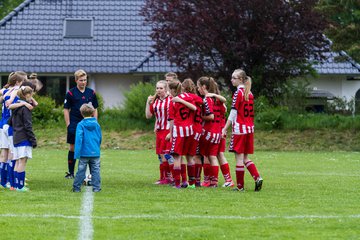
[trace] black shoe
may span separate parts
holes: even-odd
[[[68,172],[66,172],[65,178],[68,179],[74,179],[74,175]]]
[[[255,191],[260,191],[262,187],[263,180],[260,176],[255,182]]]

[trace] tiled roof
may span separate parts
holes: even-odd
[[[144,0],[108,0],[104,1],[92,0],[26,0],[0,22],[0,72],[10,72],[16,70],[53,73],[72,72],[81,67],[90,73],[116,73],[141,72],[166,72],[174,69],[169,62],[160,59],[152,54],[151,49],[152,42],[149,36],[151,28],[143,25],[143,17],[138,14],[144,3]],[[94,18],[94,34],[92,39],[71,39],[63,37],[64,18]]]
[[[52,73],[71,73],[79,68],[83,68],[90,73],[118,73],[141,72],[159,72],[176,71],[176,67],[170,65],[169,61],[161,60],[151,49],[152,41],[149,36],[151,30],[149,26],[143,26],[143,17],[138,14],[145,1],[143,0],[58,0],[25,0],[21,5],[0,21],[0,72],[9,72],[17,70]],[[90,39],[71,39],[63,37],[64,18],[94,18],[94,37]],[[339,54],[330,52],[328,60],[321,64],[313,65],[320,74],[353,74],[360,73],[360,66],[351,60],[344,62],[335,62],[334,58]]]
[[[360,74],[360,65],[353,60],[343,51],[342,51],[338,53],[335,52],[331,52],[327,53],[327,58],[324,62],[312,65],[319,74]],[[339,62],[339,61],[335,59],[339,57],[343,57],[347,60],[343,61]]]

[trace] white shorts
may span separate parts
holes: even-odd
[[[10,144],[9,141],[9,137],[8,132],[9,126],[8,124],[4,124],[3,127],[0,132],[0,148],[3,149],[9,149]]]
[[[13,156],[14,161],[16,158],[16,160],[18,159],[28,157],[26,158],[31,159],[32,157],[32,147],[30,146],[22,146],[18,147],[14,147]]]

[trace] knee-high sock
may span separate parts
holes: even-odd
[[[238,166],[237,164],[236,169],[236,173],[237,187],[240,189],[244,187],[244,166]]]
[[[252,161],[248,161],[247,163],[246,161],[246,166],[251,175],[255,181],[258,179],[259,175],[258,171],[255,165]]]
[[[220,166],[220,167],[223,175],[226,182],[228,182],[232,181],[231,175],[230,172],[229,164],[227,163],[224,164]]]
[[[74,153],[73,151],[69,151],[68,154],[68,167],[69,173],[74,175],[74,171],[75,167],[76,159],[74,159]]]
[[[15,187],[15,186],[14,183],[15,185],[14,169],[16,161],[17,160],[9,160],[8,169],[8,177],[10,184],[11,187]]]
[[[8,174],[8,164],[6,162],[2,162],[0,163],[1,177],[1,185],[5,187],[8,179],[7,180]]]

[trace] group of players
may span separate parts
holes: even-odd
[[[32,97],[34,92],[39,90],[42,86],[41,82],[36,78],[36,74],[30,75],[30,79],[27,78],[27,73],[20,71],[10,73],[7,84],[0,91],[0,101],[2,105],[2,114],[0,122],[0,146],[1,150],[0,159],[0,173],[1,177],[0,186],[0,190],[5,189],[9,189],[15,191],[25,192],[29,190],[25,182],[25,171],[27,160],[32,158],[32,148],[36,148],[37,144],[36,139],[32,129],[32,123],[31,110],[38,105],[37,104],[36,100]]]
[[[147,118],[155,117],[156,149],[160,162],[160,178],[155,184],[168,184],[176,188],[217,187],[218,183],[219,165],[225,180],[223,187],[229,187],[236,191],[244,191],[244,170],[246,166],[255,181],[255,191],[261,191],[263,181],[254,163],[248,158],[248,154],[252,154],[254,150],[254,98],[251,92],[251,78],[241,69],[236,69],[232,74],[231,83],[237,89],[233,96],[231,108],[227,121],[225,115],[227,110],[225,105],[226,99],[221,95],[216,81],[210,77],[200,77],[195,84],[191,79],[186,79],[181,83],[175,73],[166,73],[165,80],[156,82],[156,94],[147,98],[145,113]],[[227,130],[232,125],[232,131],[229,151],[234,152],[236,161],[236,188],[230,172],[230,168],[224,154],[226,146],[226,138]],[[201,183],[202,168],[204,177]]]

